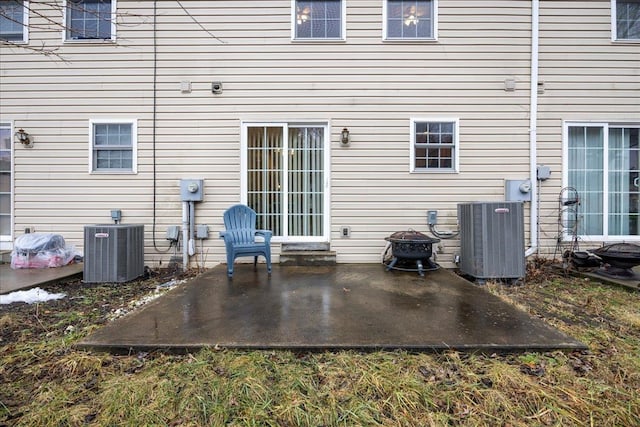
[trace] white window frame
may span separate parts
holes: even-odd
[[[23,30],[22,32],[23,36],[21,40],[12,40],[6,41],[6,43],[15,44],[28,44],[29,40],[29,15],[30,17],[29,8],[29,0],[23,0],[23,15],[22,22]]]
[[[394,37],[392,38],[388,37],[388,0],[383,0],[383,41],[388,42],[433,42],[438,41],[438,0],[432,0],[433,14],[432,37],[408,38],[398,38]]]
[[[639,122],[596,120],[592,121],[563,121],[562,138],[562,188],[569,186],[569,127],[591,127],[603,129],[603,163],[604,167],[603,172],[603,176],[607,177],[609,169],[609,130],[612,126],[613,128],[628,127],[640,127],[640,122]],[[577,238],[582,241],[592,241],[596,242],[615,241],[632,241],[636,242],[640,241],[640,235],[636,236],[632,235],[622,236],[617,235],[611,236],[608,234],[609,224],[609,203],[607,197],[609,193],[608,178],[603,181],[603,201],[606,201],[603,206],[603,235],[592,235],[578,234]],[[562,238],[565,242],[573,238],[569,233],[565,233]],[[580,211],[578,211],[578,216],[580,215]]]
[[[122,175],[133,174],[137,174],[137,151],[138,140],[137,119],[91,119],[89,122],[89,174],[118,174]],[[125,169],[102,169],[96,170],[94,163],[94,124],[127,124],[131,125],[132,148],[132,165],[131,170]]]
[[[630,43],[640,43],[640,38],[634,39],[618,38],[617,33],[617,5],[619,0],[611,0],[611,39],[613,42]]]
[[[286,220],[283,223],[283,229],[286,231],[285,236],[273,236],[272,242],[279,242],[283,243],[296,242],[326,242],[330,241],[331,226],[330,211],[330,184],[331,180],[330,175],[331,170],[330,166],[331,154],[331,126],[328,120],[293,120],[289,121],[275,121],[271,122],[253,121],[245,121],[241,122],[241,144],[240,167],[241,176],[240,180],[241,204],[248,204],[248,158],[247,154],[248,148],[248,127],[278,127],[283,129],[285,140],[288,133],[289,127],[297,127],[301,126],[316,127],[323,127],[325,132],[324,145],[324,186],[323,201],[324,205],[323,226],[323,236],[288,236],[288,224]],[[283,197],[283,213],[288,212],[288,197]],[[288,195],[288,181],[285,179],[283,183],[283,194]],[[288,150],[283,150],[283,156],[286,156]],[[283,160],[283,167],[286,168],[287,162]],[[286,175],[286,169],[282,172]]]
[[[14,146],[15,144],[13,136],[15,132],[14,124],[11,122],[0,122],[0,127],[7,129],[9,129],[10,141],[10,159],[11,163],[10,176],[10,235],[4,235],[0,234],[0,250],[9,250],[13,248],[12,244],[14,237],[15,217],[14,213],[15,205],[15,184],[14,180],[15,172]]]
[[[296,6],[297,0],[291,0],[291,40],[295,42],[342,42],[346,41],[346,0],[340,0],[341,4],[340,6],[341,10],[341,29],[339,38],[300,38],[296,37],[296,28],[297,22]]]
[[[70,25],[68,21],[68,0],[63,0],[63,14],[62,21],[63,19],[62,41],[66,43],[110,43],[116,41],[116,26],[117,0],[111,0],[110,38],[102,39],[104,38],[97,38],[77,39],[69,37],[70,29]]]
[[[410,173],[416,173],[420,174],[429,173],[434,173],[438,174],[447,173],[459,173],[459,153],[460,149],[459,134],[459,118],[444,117],[446,118],[438,117],[431,118],[419,117],[411,117],[410,122]],[[416,140],[415,135],[415,129],[416,123],[452,123],[454,127],[453,146],[453,163],[451,168],[435,168],[431,169],[425,168],[416,168],[415,163],[416,162],[415,149]]]

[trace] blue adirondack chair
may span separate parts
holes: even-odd
[[[258,256],[263,255],[266,261],[268,274],[272,271],[271,258],[270,241],[273,233],[269,230],[256,230],[256,211],[245,205],[239,204],[231,207],[224,212],[224,223],[226,230],[220,232],[220,238],[224,239],[226,249],[228,277],[232,277],[234,260],[238,257],[247,256],[254,256],[254,270],[256,267]],[[264,241],[260,242],[256,242],[256,236],[262,236]]]

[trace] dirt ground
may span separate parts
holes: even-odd
[[[81,279],[44,286],[45,290],[50,293],[64,293],[67,297],[39,304],[14,303],[0,306],[0,345],[9,346],[25,339],[34,341],[50,339],[67,334],[85,326],[105,324],[118,309],[122,312],[132,310],[131,303],[153,292],[158,285],[173,278],[175,273],[168,271],[147,272],[143,278],[128,283],[92,284],[83,283]]]

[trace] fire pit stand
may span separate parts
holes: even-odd
[[[440,242],[440,239],[432,238],[414,230],[394,232],[391,236],[384,238],[390,243],[387,247],[383,259],[387,271],[392,269],[406,271],[417,271],[422,277],[425,271],[432,271],[438,269],[439,265],[431,260],[433,252],[432,249],[432,244]],[[391,256],[388,255],[391,250]]]

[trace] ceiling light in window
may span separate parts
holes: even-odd
[[[300,25],[307,22],[309,19],[310,10],[309,7],[305,7],[305,8],[297,10],[297,15],[296,20],[298,25]]]
[[[407,26],[413,25],[417,25],[419,20],[418,19],[415,15],[410,15],[404,18],[404,25]]]

